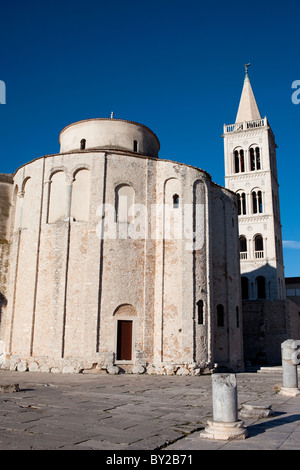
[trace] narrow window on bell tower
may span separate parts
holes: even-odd
[[[244,152],[244,151],[245,150],[241,149],[239,150],[235,150],[234,153],[234,167],[235,173],[245,172]]]
[[[259,147],[256,147],[255,151],[256,157],[256,169],[259,170],[261,169],[260,155],[260,151]]]
[[[245,193],[238,193],[237,198],[238,196],[238,215],[245,215],[246,213],[246,197]]]
[[[261,164],[260,151],[259,147],[253,148],[255,147],[251,147],[250,150],[250,167],[251,171],[261,170]]]

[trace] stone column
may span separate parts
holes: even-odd
[[[240,439],[245,439],[247,435],[247,431],[243,426],[243,421],[238,421],[237,383],[235,374],[213,374],[212,377],[213,411],[213,421],[208,421],[208,426],[204,432],[200,434],[200,437],[219,440]]]
[[[282,367],[282,371],[283,385],[280,392],[281,395],[290,396],[296,396],[300,394],[300,391],[298,387],[298,378],[297,365],[298,361],[296,359],[297,354],[295,354],[297,347],[298,342],[292,339],[288,339],[281,344]]]
[[[66,210],[65,221],[70,221],[71,210],[72,192],[72,188],[73,180],[69,180],[67,184],[66,191]]]

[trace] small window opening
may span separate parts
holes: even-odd
[[[255,190],[252,194],[253,210],[253,212],[254,214],[259,213],[263,213],[262,193],[261,191],[255,192]]]
[[[204,306],[202,299],[197,302],[197,308],[198,320],[198,324],[200,325],[204,324],[203,305]]]
[[[84,139],[83,138],[80,142],[80,148],[81,150],[85,149],[86,145],[86,140]]]
[[[244,153],[243,149],[238,150],[240,151],[236,150],[234,152],[234,161],[235,173],[243,172],[245,171],[244,158]]]
[[[246,213],[246,197],[245,193],[240,193],[242,194],[238,194],[238,215],[245,215]]]
[[[217,326],[220,327],[224,327],[224,306],[220,304],[217,307]]]
[[[179,196],[176,194],[174,194],[173,197],[173,208],[179,208]]]
[[[263,213],[262,197],[262,195],[261,191],[258,191],[258,209],[259,213]]]
[[[239,162],[238,151],[235,151],[234,154],[235,169],[235,173],[238,173],[239,171]]]
[[[259,169],[261,169],[260,152],[259,146],[254,149],[252,146],[250,149],[250,165],[251,171],[261,170]]]
[[[239,312],[239,308],[237,305],[236,310],[236,326],[238,329],[240,325]]]
[[[259,170],[261,169],[260,158],[260,151],[259,147],[256,147],[255,151],[256,155],[256,169]]]
[[[255,171],[255,162],[254,149],[252,148],[250,148],[250,163],[251,171]]]
[[[242,276],[241,281],[242,299],[244,300],[248,300],[249,298],[249,282],[247,277],[243,277]]]
[[[138,143],[135,139],[133,142],[133,150],[134,152],[138,152]]]
[[[263,249],[263,239],[261,235],[257,235],[255,238],[255,251],[263,251],[264,247]]]
[[[244,151],[242,150],[240,150],[240,171],[243,172],[245,171],[244,164]]]
[[[257,298],[260,299],[266,299],[266,284],[265,279],[263,276],[259,276],[256,278],[257,286]]]
[[[239,240],[240,255],[240,259],[242,260],[247,259],[247,241],[245,237],[243,236],[241,236]]]

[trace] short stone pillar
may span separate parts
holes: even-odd
[[[245,439],[247,435],[247,431],[243,426],[243,421],[238,421],[238,411],[237,388],[236,378],[235,374],[226,374],[218,373],[212,375],[213,415],[213,421],[208,421],[208,426],[203,433],[200,434],[200,437],[204,438],[220,440],[239,439]]]
[[[281,344],[282,368],[282,374],[283,384],[280,391],[280,395],[291,396],[296,396],[300,394],[300,391],[298,387],[298,379],[297,362],[298,364],[296,350],[299,343],[298,341],[292,339],[288,339]]]

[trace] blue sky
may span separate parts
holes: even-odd
[[[145,124],[157,134],[161,144],[160,157],[186,163],[205,169],[216,183],[224,186],[223,124],[234,123],[244,79],[244,64],[250,61],[249,75],[262,117],[267,116],[276,138],[286,276],[300,276],[300,225],[299,184],[300,164],[299,137],[300,105],[292,104],[292,81],[300,80],[299,39],[300,1],[242,1],[160,0],[146,0],[24,1],[2,2],[1,11],[0,48],[0,79],[6,83],[6,105],[0,105],[1,173],[12,173],[22,164],[42,155],[59,152],[58,134],[64,126],[79,120],[96,117],[109,117],[112,110],[116,118],[132,120]]]

